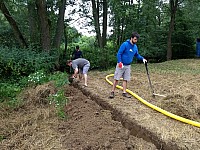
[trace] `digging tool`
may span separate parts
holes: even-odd
[[[166,97],[165,95],[156,94],[153,89],[153,88],[150,78],[147,65],[147,62],[145,62],[145,66],[146,70],[149,83],[150,87],[152,91],[152,95],[153,97],[157,96]]]
[[[68,80],[70,83],[73,83],[74,79],[73,77],[69,77]]]

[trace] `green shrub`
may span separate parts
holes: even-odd
[[[67,103],[67,99],[64,94],[64,91],[63,90],[59,90],[56,94],[52,95],[49,96],[49,103],[50,105],[54,105],[56,107],[57,113],[60,118],[65,119],[66,117],[64,110],[64,107]]]
[[[16,97],[16,96],[21,90],[21,89],[17,84],[5,83],[0,83],[0,102],[8,101],[11,100]]]
[[[0,73],[4,76],[6,77],[11,76],[17,77],[24,76],[28,75],[38,70],[40,70],[42,69],[47,71],[55,69],[54,68],[57,57],[56,55],[52,56],[49,54],[45,52],[37,53],[39,52],[32,51],[28,49],[20,49],[14,48],[10,49],[6,48],[0,48]]]
[[[50,75],[49,77],[48,75],[48,81],[54,81],[55,86],[57,87],[61,87],[66,84],[69,84],[68,78],[68,74],[64,72],[55,72],[55,73]]]
[[[42,70],[38,70],[40,71],[36,71],[36,72],[29,75],[28,78],[28,83],[31,85],[38,85],[46,82],[47,81],[47,77],[44,71]]]

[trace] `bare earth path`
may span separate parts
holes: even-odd
[[[106,75],[114,72],[112,70],[108,72],[90,71],[88,87],[83,87],[82,82],[78,83],[76,82],[72,85],[64,87],[65,91],[65,95],[68,99],[65,109],[68,118],[64,120],[58,118],[55,111],[55,107],[49,104],[47,97],[51,94],[55,94],[57,90],[51,83],[49,83],[28,89],[22,93],[22,98],[26,103],[18,109],[8,110],[0,106],[0,139],[0,149],[5,150],[96,150],[162,150],[199,150],[200,144],[200,128],[172,119],[148,107],[135,98],[127,99],[121,96],[122,90],[116,89],[116,97],[112,100],[108,98],[112,86],[107,83],[105,79]],[[147,77],[145,71],[135,71],[132,75],[132,79],[128,86],[129,89],[144,99],[153,104],[177,115],[200,122],[200,99],[199,95],[200,79],[200,75],[196,74],[162,73],[162,74],[151,72],[151,79],[156,93],[162,94],[167,96],[166,98],[158,97],[153,98],[149,86]],[[111,76],[110,81],[114,80]]]
[[[100,101],[99,103],[104,104],[106,109],[107,108],[114,111],[112,112],[118,111],[113,115],[117,115],[115,119],[121,121],[124,126],[131,131],[134,136],[143,138],[147,141],[150,141],[160,149],[193,149],[198,150],[200,145],[200,140],[199,142],[200,135],[199,128],[170,118],[160,113],[149,108],[133,97],[132,99],[126,99],[121,96],[122,90],[116,90],[116,96],[112,101],[108,97],[112,86],[108,84],[105,80],[105,76],[104,72],[92,72],[90,76],[90,81],[89,86],[86,91],[88,90],[97,95],[97,102]],[[158,97],[153,98],[150,90],[148,81],[147,76],[145,72],[133,72],[132,76],[132,80],[129,84],[128,88],[132,91],[137,94],[144,99],[151,103],[177,115],[196,121],[200,121],[200,103],[199,90],[200,84],[199,79],[200,75],[178,74],[151,74],[151,80],[154,81],[153,83],[156,93],[162,94],[167,96],[166,98]],[[114,78],[110,78],[111,82]]]

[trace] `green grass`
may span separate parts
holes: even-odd
[[[62,118],[64,118],[64,112],[63,110],[66,100],[64,93],[60,92],[65,84],[69,84],[68,78],[68,74],[66,73],[60,72],[56,72],[53,74],[47,74],[41,70],[31,74],[27,77],[22,77],[19,81],[15,80],[11,81],[9,79],[5,79],[0,81],[0,104],[2,104],[7,107],[7,105],[10,109],[14,109],[19,107],[24,104],[23,103],[23,102],[18,96],[25,88],[33,86],[33,87],[39,85],[39,84],[43,84],[50,81],[53,81],[54,84],[58,90],[58,93],[55,94],[58,95],[54,97],[54,101],[56,104],[59,116]],[[62,102],[63,100],[63,104]]]
[[[200,74],[200,59],[179,59],[181,60],[176,60],[168,61],[160,63],[148,63],[148,70],[152,73],[166,73],[183,74]],[[132,64],[132,71],[146,72],[145,68],[144,64]]]
[[[159,63],[148,63],[148,68],[150,75],[151,73],[164,74],[178,74],[176,75],[185,74],[191,74],[196,75],[200,74],[200,59],[178,59],[180,60],[175,60],[167,61]],[[132,72],[141,72],[146,73],[145,65],[142,63],[132,63],[131,68]],[[106,71],[99,71],[103,74],[113,74],[115,71],[115,66],[113,66],[113,67]],[[96,71],[92,72],[95,73],[95,72]]]
[[[0,142],[4,140],[2,139],[6,138],[2,135],[0,135]]]

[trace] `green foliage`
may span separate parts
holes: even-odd
[[[14,109],[15,108],[19,107],[22,103],[22,100],[15,97],[20,93],[20,91],[23,89],[18,85],[20,84],[15,83],[5,82],[1,82],[0,85],[0,103],[4,103],[5,104],[9,107]]]
[[[167,40],[167,34],[168,33],[157,30],[158,31],[153,30],[148,33],[150,34],[144,33],[140,34],[141,36],[139,40],[138,41],[137,46],[138,44],[139,53],[143,56],[148,59],[149,57],[151,60],[151,62],[160,62],[165,61],[166,55],[166,50],[167,44],[164,42],[163,42],[166,38]],[[153,42],[154,41],[156,42]]]
[[[48,78],[49,81],[54,81],[54,85],[59,89],[56,94],[52,95],[50,95],[48,99],[49,99],[49,104],[53,104],[55,107],[57,111],[57,114],[60,118],[65,119],[66,119],[67,116],[66,115],[64,111],[64,108],[67,103],[68,99],[65,97],[64,92],[63,86],[66,84],[69,84],[68,77],[69,76],[65,73],[61,72],[55,72],[55,73],[50,75]]]
[[[20,107],[23,103],[23,102],[21,99],[17,98],[18,95],[22,90],[23,89],[28,86],[35,86],[39,84],[43,84],[50,81],[54,81],[53,82],[58,89],[57,93],[53,95],[50,95],[49,98],[50,104],[54,104],[56,108],[58,116],[61,118],[65,119],[66,117],[64,110],[64,106],[65,106],[67,102],[67,98],[65,97],[63,87],[64,85],[69,83],[67,73],[60,72],[56,72],[53,74],[47,74],[44,70],[40,70],[33,73],[31,74],[27,77],[23,77],[18,81],[20,82],[16,83],[16,80],[11,80],[11,82],[6,82],[6,79],[3,83],[1,80],[0,87],[0,103],[3,103],[10,108],[12,108],[12,109]]]
[[[5,99],[10,98],[14,98],[16,95],[21,89],[17,84],[5,83],[0,83],[0,102],[3,102]]]
[[[112,34],[109,40],[111,40],[112,46],[107,46],[103,49],[98,49],[96,45],[95,37],[88,38],[86,37],[79,37],[82,35],[73,27],[68,26],[67,24],[72,24],[77,21],[73,19],[74,12],[79,13],[82,17],[86,17],[90,20],[91,18],[91,24],[87,24],[87,20],[82,24],[91,29],[93,24],[93,19],[89,12],[91,10],[86,8],[88,1],[84,1],[78,9],[74,8],[68,15],[66,20],[65,33],[66,43],[62,44],[61,49],[59,49],[59,54],[55,55],[33,52],[33,49],[39,52],[40,48],[39,39],[35,40],[30,39],[31,31],[29,21],[35,15],[27,13],[29,11],[27,3],[21,0],[18,0],[13,3],[12,1],[5,1],[7,7],[10,13],[15,20],[18,27],[29,46],[32,52],[25,50],[0,48],[0,73],[5,76],[11,75],[16,76],[27,75],[41,69],[53,70],[56,63],[56,67],[60,65],[65,66],[66,59],[70,59],[70,56],[76,45],[80,46],[86,59],[89,59],[92,63],[93,68],[106,68],[115,63],[115,56],[120,44],[124,41],[129,38],[132,31],[136,31],[142,36],[138,42],[138,45],[140,54],[149,57],[158,57],[161,61],[165,60],[167,48],[167,39],[170,19],[169,4],[163,1],[153,0],[134,1],[116,0],[110,0],[108,3],[109,10],[108,15],[112,17],[108,21],[111,28],[112,26]],[[198,13],[200,1],[196,0],[191,1],[185,0],[186,1],[181,1],[180,6],[177,11],[175,23],[175,31],[172,38],[173,59],[182,58],[190,58],[194,56],[194,46],[196,38],[200,37],[199,18],[200,14]],[[0,41],[1,45],[11,47],[18,47],[12,28],[2,13],[0,15]],[[56,24],[58,17],[58,5],[57,1],[48,1],[47,4],[48,15],[50,26],[51,39],[54,39]],[[78,3],[69,1],[66,5],[67,9]],[[64,46],[67,45],[67,50],[65,55]],[[39,38],[39,32],[35,32],[37,36]],[[101,63],[106,60],[107,63]],[[39,30],[38,26],[36,25],[37,30]],[[101,14],[101,8],[100,10],[100,16]],[[66,58],[62,58],[63,55]]]
[[[174,30],[172,38],[172,45],[173,59],[193,58],[195,57],[195,48],[194,46],[196,42],[196,38],[197,38],[195,34],[198,28],[195,27],[195,23],[194,25],[187,16],[186,13],[184,16],[184,11],[180,9],[177,12],[176,17],[176,21]]]
[[[172,43],[173,49],[173,59],[177,59],[190,58],[194,58],[195,56],[195,51],[196,53],[194,45],[195,43],[194,39],[193,39],[191,34],[190,31],[186,32],[180,31],[176,31],[173,37],[173,45]]]
[[[116,64],[116,55],[117,51],[114,47],[113,45],[115,45],[110,41],[108,41],[106,47],[102,49],[98,48],[96,45],[95,37],[89,37],[83,36],[79,38],[79,42],[75,42],[70,45],[72,46],[68,46],[69,52],[68,51],[69,55],[68,54],[67,59],[70,59],[70,56],[74,50],[76,45],[79,45],[80,48],[83,53],[84,58],[90,61],[91,65],[90,69],[105,69],[109,68],[114,65]]]
[[[2,139],[4,139],[6,138],[2,135],[0,135],[0,142],[4,140]]]
[[[66,105],[68,100],[67,99],[64,94],[64,90],[59,90],[56,94],[52,95],[50,95],[48,99],[49,99],[49,103],[50,105],[54,105],[56,107],[57,113],[60,118],[65,119],[66,117],[64,110],[64,106]]]
[[[83,49],[84,54],[84,58],[88,59],[90,61],[91,65],[91,69],[105,69],[109,68],[114,65],[116,64],[116,50],[111,46],[113,45],[107,45],[106,47],[102,49],[94,46],[92,47],[85,47],[85,49]]]
[[[68,78],[68,74],[64,72],[65,73],[61,72],[54,72],[56,73],[52,74],[48,77],[48,81],[54,81],[55,86],[57,87],[61,87],[65,85],[65,84],[69,84]]]
[[[23,103],[23,101],[21,99],[17,98],[13,98],[6,102],[6,103],[9,107],[10,108],[14,109],[20,107]]]
[[[61,87],[65,85],[65,84],[69,84],[68,78],[68,74],[65,72],[54,72],[53,74],[49,74],[43,70],[38,70],[40,71],[37,71],[31,74],[27,77],[22,77],[19,82],[19,85],[22,87],[35,86],[48,82],[53,81],[55,86],[57,87]]]
[[[29,75],[28,78],[28,83],[31,85],[38,85],[46,82],[47,80],[47,78],[44,71],[42,70],[40,70],[36,72]]]
[[[51,81],[53,81],[54,85],[59,89],[56,94],[52,95],[51,94],[48,98],[49,100],[49,104],[51,104],[55,106],[57,113],[58,116],[63,119],[66,119],[66,115],[64,111],[64,106],[65,106],[67,102],[67,98],[65,97],[63,87],[64,85],[69,83],[69,82],[67,77],[69,76],[65,73],[61,72],[56,72],[53,74],[46,75],[44,71],[41,70],[29,75],[28,78],[28,82],[30,82],[35,85],[40,84]]]
[[[8,47],[15,46],[16,46],[16,42],[14,36],[14,35],[11,29],[6,27],[1,27],[1,24],[0,27],[0,41],[1,45]]]
[[[4,76],[8,77],[9,76],[16,76],[14,77],[24,76],[28,75],[38,70],[42,69],[47,71],[49,70],[53,70],[55,65],[55,60],[57,56],[52,56],[49,54],[44,52],[38,53],[35,52],[30,50],[25,49],[21,49],[11,48],[13,49],[3,48],[1,46],[0,51],[0,73]]]
[[[76,42],[75,43],[79,41],[79,38],[81,34],[77,31],[77,29],[73,27],[68,26],[65,28],[66,32],[68,41],[68,44],[72,43]]]

